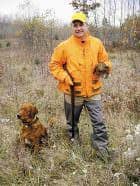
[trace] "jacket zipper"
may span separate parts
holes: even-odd
[[[83,57],[85,61],[85,48],[83,48]],[[85,78],[85,83],[86,95],[89,95],[87,93],[86,84],[86,80]],[[85,63],[85,68],[86,68],[86,64]],[[85,76],[86,78],[86,73]],[[86,69],[85,69],[85,70],[86,70]]]
[[[85,47],[83,50],[83,57],[85,57]]]

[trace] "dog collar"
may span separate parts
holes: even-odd
[[[31,125],[33,125],[34,123],[36,123],[39,118],[38,117],[36,117],[31,122],[26,122],[24,124],[26,127],[31,127]],[[30,124],[31,124],[31,125]]]

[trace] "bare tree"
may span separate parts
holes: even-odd
[[[88,17],[89,13],[89,12],[94,10],[98,7],[100,7],[100,3],[98,3],[92,0],[72,0],[72,2],[70,3],[74,9],[80,11],[84,12]]]

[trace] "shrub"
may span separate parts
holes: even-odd
[[[38,65],[42,63],[40,59],[36,58],[34,61],[36,65]]]
[[[6,44],[6,47],[10,47],[11,45],[12,44],[8,41]]]
[[[30,20],[25,20],[22,25],[22,29],[21,36],[27,45],[33,47],[33,45],[36,49],[37,48],[41,46],[45,46],[46,40],[45,42],[46,38],[45,40],[46,34],[46,27],[44,21],[40,18],[35,17]]]

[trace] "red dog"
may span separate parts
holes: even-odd
[[[17,113],[17,118],[21,120],[23,125],[20,134],[20,139],[23,145],[31,147],[32,151],[34,152],[38,152],[41,148],[43,145],[47,145],[48,143],[48,137],[47,128],[42,125],[38,117],[35,117],[38,112],[37,108],[32,104],[30,103],[24,103],[19,110],[18,115]]]

